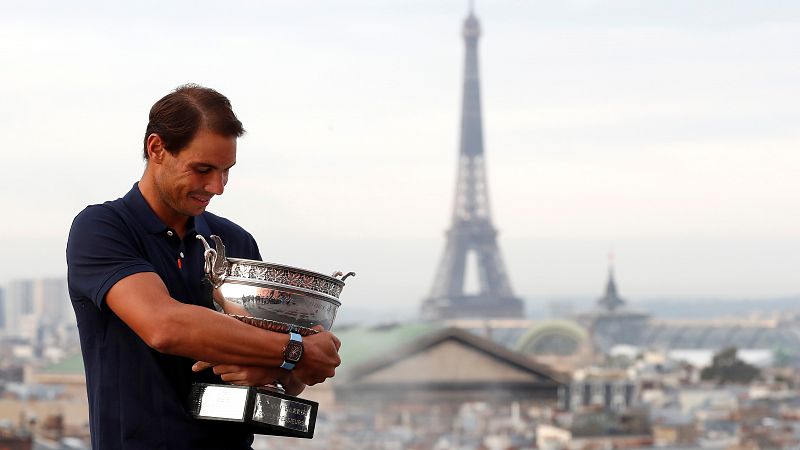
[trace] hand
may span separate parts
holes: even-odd
[[[341,344],[338,338],[329,331],[325,331],[323,327],[318,325],[312,328],[320,332],[303,338],[303,355],[300,361],[292,372],[299,382],[309,386],[322,382],[335,375],[335,368],[339,366],[341,362],[338,352]]]
[[[292,396],[296,396],[303,392],[306,386],[303,382],[298,379],[292,372],[287,372],[286,375],[279,380],[285,389],[285,393]]]
[[[274,367],[246,366],[224,364],[216,365],[210,363],[199,361],[193,365],[192,370],[196,372],[212,367],[215,374],[220,375],[222,380],[235,385],[248,386],[262,386],[279,381],[283,384],[287,384],[281,379],[287,377],[286,372],[280,368]]]

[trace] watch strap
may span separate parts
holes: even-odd
[[[287,370],[292,370],[300,360],[294,362],[287,360],[287,356],[286,351],[292,343],[292,342],[296,342],[302,345],[302,337],[299,333],[293,332],[289,332],[289,343],[287,343],[287,347],[284,351],[284,360],[280,366],[280,368]]]

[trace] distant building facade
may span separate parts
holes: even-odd
[[[560,387],[558,392],[560,408],[567,411],[579,412],[584,410],[625,411],[636,406],[640,388],[634,378],[628,375],[627,371],[617,370],[591,371],[579,370],[573,376],[571,382]]]
[[[9,338],[15,338],[38,343],[46,333],[52,332],[61,325],[74,326],[75,319],[68,293],[66,279],[53,277],[37,279],[20,279],[9,281],[4,295],[0,293],[0,335]]]
[[[629,309],[625,300],[619,296],[614,275],[613,267],[610,267],[606,289],[604,295],[597,300],[595,310],[577,315],[576,320],[589,330],[595,348],[602,353],[608,353],[614,345],[639,345],[648,325],[649,318],[648,314]]]
[[[7,293],[5,301],[5,320],[4,335],[8,337],[29,337],[32,333],[35,337],[35,330],[30,329],[33,320],[31,317],[34,311],[34,281],[30,279],[13,280],[7,284]]]

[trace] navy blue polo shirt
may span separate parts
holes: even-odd
[[[228,220],[207,212],[190,219],[183,239],[158,218],[143,198],[137,183],[123,198],[86,208],[74,218],[67,245],[68,283],[71,300],[76,314],[86,375],[89,404],[92,445],[94,449],[111,450],[250,449],[254,437],[238,424],[194,419],[186,411],[186,401],[192,381],[212,381],[215,377],[210,369],[194,375],[191,371],[192,359],[160,353],[150,347],[106,306],[105,297],[109,289],[120,280],[135,273],[153,272],[160,276],[174,299],[184,303],[213,307],[209,296],[203,294],[203,244],[194,237],[200,233],[210,242],[211,233],[220,236],[225,244],[227,256],[261,260],[255,240],[246,230]]]

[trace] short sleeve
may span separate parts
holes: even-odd
[[[137,248],[134,236],[118,213],[110,207],[103,205],[94,205],[86,208],[74,219],[69,235],[66,252],[68,271],[68,284],[72,298],[81,297],[91,300],[97,307],[102,307],[107,293],[118,281],[133,274],[143,272],[155,272],[154,267],[144,257],[141,251]]]
[[[249,240],[249,254],[248,259],[251,259],[261,261],[263,260],[260,253],[258,246],[253,236],[247,233]]]

